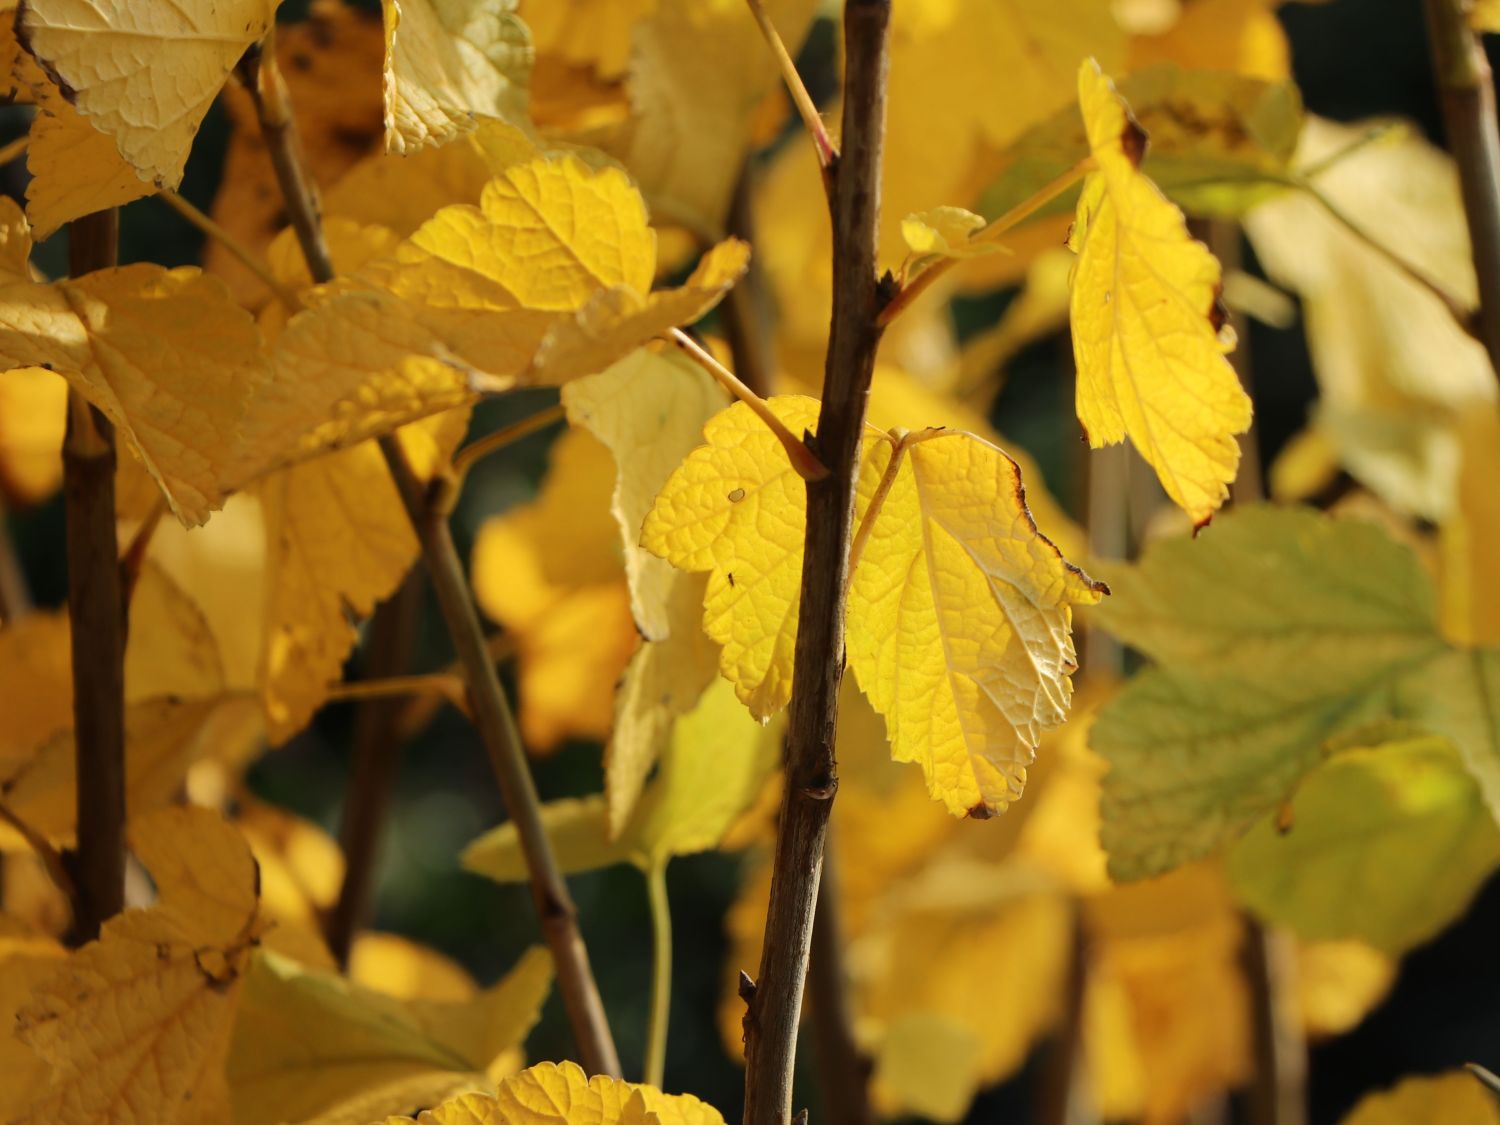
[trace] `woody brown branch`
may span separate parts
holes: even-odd
[[[510,707],[498,678],[444,511],[423,489],[395,435],[385,435],[378,442],[421,545],[425,564],[468,686],[476,726],[489,757],[507,812],[516,823],[541,929],[549,947],[581,1064],[591,1073],[621,1077],[620,1062],[577,922],[575,908],[541,820],[540,803]],[[332,280],[334,272],[320,218],[297,143],[291,110],[278,74],[268,79],[252,75],[258,113],[280,188],[313,279],[319,283]],[[261,61],[270,59],[271,44],[265,44]]]
[[[97,938],[101,924],[123,908],[125,868],[125,769],[124,680],[125,611],[116,537],[115,488],[116,453],[113,427],[98,410],[70,389],[63,453],[76,772],[77,847],[74,857],[74,938],[82,943]],[[75,220],[69,227],[69,273],[75,277],[115,265],[119,214],[112,209]]]
[[[838,785],[834,752],[839,687],[844,667],[845,602],[858,453],[880,331],[877,320],[889,290],[876,275],[876,246],[885,110],[890,0],[847,0],[844,11],[845,68],[841,155],[832,166],[833,308],[817,437],[809,439],[820,461],[830,469],[828,477],[807,483],[807,519],[783,794],[761,966],[745,1017],[747,1074],[744,1125],[784,1125],[791,1120],[793,1067],[829,816]]]

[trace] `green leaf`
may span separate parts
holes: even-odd
[[[1264,818],[1229,852],[1227,868],[1238,895],[1253,911],[1309,940],[1357,938],[1397,956],[1440,932],[1464,911],[1480,886],[1500,861],[1500,832],[1484,804],[1476,784],[1447,740],[1430,737],[1341,752],[1304,778],[1290,801],[1290,816]]]
[[[1104,627],[1157,662],[1102,710],[1091,734],[1092,746],[1111,763],[1102,798],[1102,837],[1116,878],[1148,877],[1210,853],[1238,837],[1285,799],[1301,777],[1322,761],[1330,740],[1391,719],[1452,739],[1493,809],[1500,808],[1500,653],[1455,651],[1439,636],[1434,591],[1414,555],[1374,525],[1333,519],[1310,510],[1247,506],[1225,515],[1199,538],[1165,541],[1150,549],[1137,566],[1106,571],[1115,596],[1094,612]]]

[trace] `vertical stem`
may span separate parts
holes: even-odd
[[[620,1062],[577,923],[576,911],[541,820],[539,800],[511,710],[492,661],[443,507],[429,501],[396,436],[384,435],[378,442],[421,544],[425,562],[469,690],[476,725],[491,762],[507,811],[517,826],[541,928],[549,946],[581,1063],[591,1073],[620,1077]],[[252,85],[263,130],[286,204],[314,281],[323,282],[334,277],[317,207],[305,176],[284,88],[275,74],[270,80],[258,75]]]
[[[343,813],[341,843],[345,858],[345,875],[326,930],[329,949],[341,967],[346,967],[354,938],[368,918],[381,835],[395,781],[401,744],[397,719],[405,701],[390,696],[363,700],[355,720],[353,757]],[[372,620],[364,676],[376,680],[400,676],[408,670],[424,588],[417,571],[410,572],[397,592],[377,609]]]
[[[124,670],[125,612],[116,538],[114,489],[116,454],[112,424],[77,393],[70,390],[63,452],[76,761],[77,833],[74,934],[81,942],[95,939],[103,922],[123,909],[125,865]],[[74,277],[115,265],[117,258],[118,212],[110,210],[89,215],[69,225],[69,273]]]
[[[773,393],[775,367],[769,323],[764,271],[757,256],[752,256],[746,275],[732,288],[721,306],[723,326],[732,357],[735,374],[757,395],[766,397]],[[753,214],[751,204],[754,169],[751,160],[747,159],[737,180],[727,224],[729,234],[755,245]]]
[[[1240,504],[1257,503],[1265,499],[1264,479],[1258,444],[1258,430],[1252,417],[1252,424],[1238,439],[1241,455],[1232,491],[1233,502]],[[1241,267],[1243,259],[1240,227],[1236,222],[1220,219],[1206,221],[1202,237],[1226,274]],[[1253,366],[1249,335],[1249,321],[1243,310],[1231,307],[1229,311],[1229,324],[1237,337],[1237,345],[1228,357],[1247,395],[1254,399]]]
[[[672,986],[672,926],[666,874],[666,861],[658,861],[645,873],[652,926],[653,945],[652,989],[644,1067],[643,1082],[662,1089],[666,1062]]]
[[[1088,974],[1088,949],[1081,904],[1074,902],[1068,963],[1060,1022],[1047,1049],[1040,1081],[1036,1119],[1039,1125],[1077,1125],[1091,1116],[1085,1108],[1083,1093],[1086,1072],[1084,1065],[1084,1011]]]
[[[786,781],[780,815],[763,952],[758,979],[747,1000],[745,1125],[786,1125],[791,1116],[793,1069],[828,819],[837,785],[834,751],[838,693],[844,665],[844,625],[847,566],[860,441],[880,330],[876,322],[889,290],[876,277],[876,241],[885,110],[890,0],[846,0],[844,15],[845,68],[841,157],[832,165],[833,307],[821,409],[813,450],[829,471],[827,478],[808,482],[805,548],[787,744]]]
[[[1491,71],[1483,47],[1468,24],[1466,0],[1425,0],[1431,51],[1448,141],[1458,166],[1480,296],[1479,333],[1495,369],[1500,376],[1500,136]]]
[[[1247,914],[1245,921],[1242,961],[1250,995],[1252,1024],[1254,1071],[1246,1100],[1250,1125],[1305,1125],[1307,1119],[1305,1092],[1306,1068],[1306,1046],[1293,1014],[1287,1010],[1282,998],[1288,994],[1286,975],[1291,970],[1289,953],[1278,936]]]
[[[0,503],[0,623],[9,623],[26,615],[31,609],[30,594],[10,532],[3,503]]]
[[[839,875],[832,833],[825,840],[823,869],[818,892],[808,979],[812,1024],[825,1115],[832,1125],[874,1125],[875,1117],[867,1095],[871,1063],[860,1050],[855,1039],[844,956],[844,938],[841,922]]]
[[[475,723],[487,751],[507,809],[516,826],[528,870],[532,895],[545,940],[551,950],[563,999],[584,1068],[592,1074],[621,1075],[620,1062],[577,923],[577,914],[542,821],[540,802],[510,706],[499,681],[446,517],[439,506],[429,503],[395,435],[381,437],[380,444],[421,542],[427,567],[469,688]]]

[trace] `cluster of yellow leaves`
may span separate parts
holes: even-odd
[[[1018,796],[1041,732],[1064,721],[1075,660],[1070,634],[1071,606],[1097,602],[1105,588],[1084,576],[1038,529],[1027,508],[1016,462],[984,439],[946,430],[882,432],[868,428],[855,516],[861,550],[850,579],[848,640],[850,667],[888,723],[897,760],[920,762],[931,793],[957,815],[1000,813]],[[709,572],[703,629],[723,647],[720,668],[755,717],[765,720],[789,702],[802,564],[806,492],[768,428],[744,405],[737,404],[708,422],[703,445],[669,479],[644,523],[642,545],[684,569]],[[817,402],[790,396],[771,400],[771,407],[793,432],[816,429]]]
[[[469,1091],[492,1093],[521,1067],[520,1048],[551,986],[551,962],[544,950],[534,949],[496,986],[480,992],[462,970],[435,953],[393,937],[366,933],[356,942],[348,979],[337,974],[307,910],[333,892],[327,877],[339,878],[338,847],[307,824],[251,803],[232,827],[209,809],[190,807],[160,809],[131,820],[130,847],[152,876],[157,901],[107,922],[99,940],[71,953],[18,917],[0,916],[0,1013],[7,1017],[0,1055],[7,1068],[0,1108],[8,1120],[64,1124],[123,1119],[146,1106],[152,1120],[212,1123],[279,1121],[326,1125],[365,1121]]]

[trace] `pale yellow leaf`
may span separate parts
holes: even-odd
[[[524,124],[526,118],[526,87],[533,59],[528,29],[515,15],[515,0],[384,0],[386,51],[384,90],[387,152],[402,153],[449,141],[475,128],[477,117],[498,117]]]
[[[1437,1075],[1406,1078],[1390,1089],[1366,1096],[1344,1120],[1341,1125],[1494,1125],[1500,1121],[1500,1108],[1493,1094],[1470,1072],[1456,1070]]]
[[[0,373],[0,493],[9,505],[24,506],[43,501],[57,491],[62,482],[61,448],[66,424],[67,383],[56,374],[37,367],[20,367]]]

